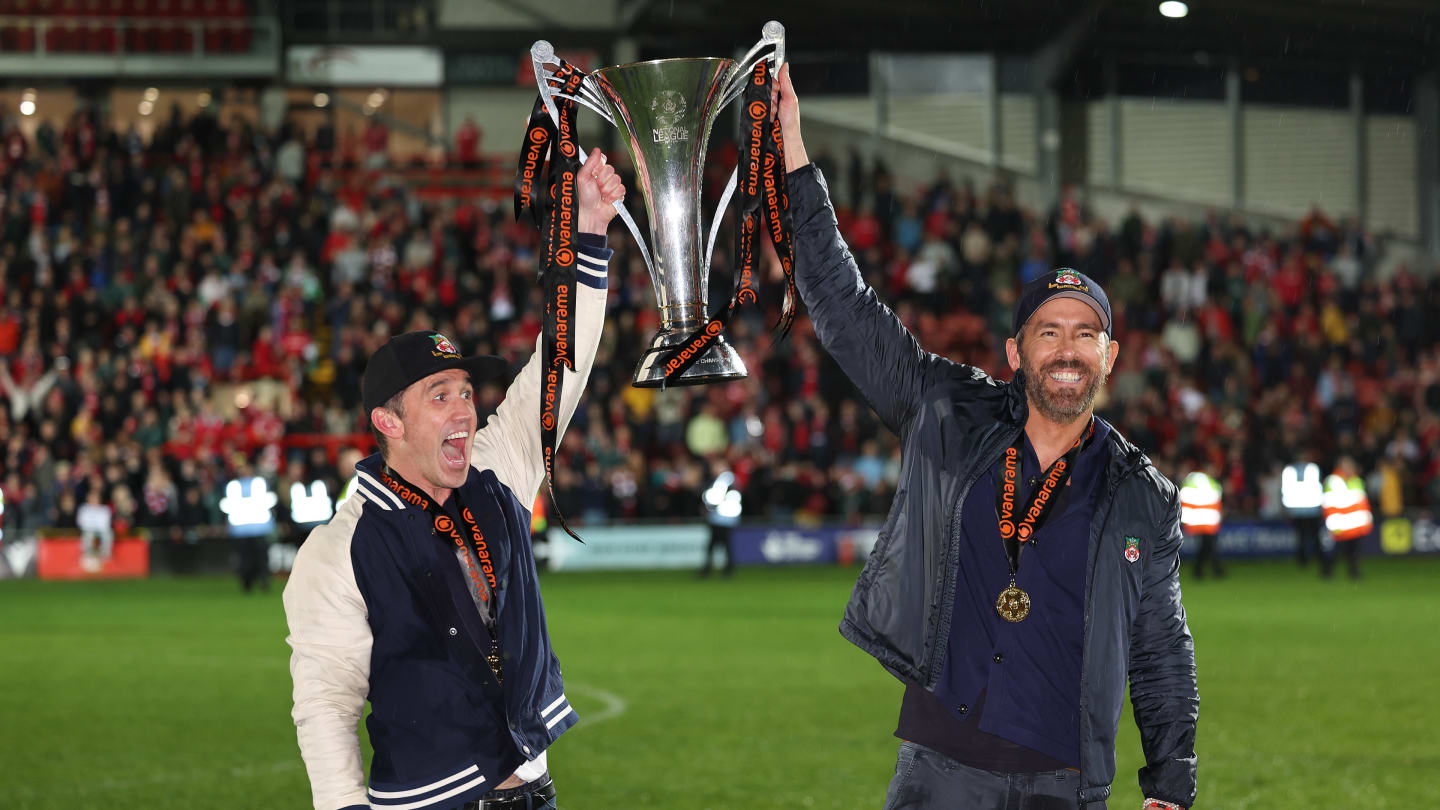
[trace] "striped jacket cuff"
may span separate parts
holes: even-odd
[[[608,263],[614,251],[607,247],[606,236],[581,233],[577,235],[578,247],[576,265],[578,279],[581,284],[595,289],[604,290],[608,288]]]

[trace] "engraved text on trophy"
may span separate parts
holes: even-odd
[[[652,138],[655,143],[669,143],[683,141],[690,137],[688,128],[674,125],[685,115],[687,105],[684,95],[674,90],[665,90],[653,99],[650,106],[653,121],[656,126],[652,130]]]

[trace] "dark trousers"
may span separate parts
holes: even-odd
[[[1215,576],[1219,577],[1224,576],[1224,570],[1220,560],[1218,548],[1218,534],[1199,534],[1200,547],[1195,562],[1195,578],[1204,578],[1206,565],[1209,564]]]
[[[886,795],[884,810],[1076,810],[1079,806],[1080,774],[1072,770],[1009,774],[968,767],[927,747],[904,741],[900,746],[895,772]],[[1105,802],[1088,803],[1086,810],[1106,810]]]
[[[270,588],[270,580],[268,566],[268,545],[263,538],[257,537],[237,538],[238,574],[243,588],[248,594],[257,584],[263,590],[268,592]]]
[[[700,572],[703,577],[710,574],[713,568],[714,553],[717,548],[723,548],[726,560],[723,572],[727,576],[733,574],[734,566],[734,558],[732,540],[732,527],[711,524],[710,529],[710,539],[706,550],[704,563]]]
[[[1329,570],[1320,542],[1321,517],[1297,517],[1292,520],[1297,539],[1297,562],[1302,567],[1308,565],[1311,555],[1320,562],[1323,570]]]
[[[1353,579],[1360,579],[1359,562],[1360,546],[1363,538],[1335,542],[1334,558],[1344,558],[1348,575]],[[1329,576],[1332,566],[1329,559],[1323,569],[1324,576]]]

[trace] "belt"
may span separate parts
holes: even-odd
[[[546,777],[541,784],[532,788],[528,785],[509,790],[497,791],[489,797],[485,797],[462,806],[462,810],[555,810],[556,791],[553,779]]]

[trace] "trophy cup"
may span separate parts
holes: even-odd
[[[708,137],[721,110],[738,97],[760,61],[773,60],[772,70],[778,72],[784,58],[784,26],[773,20],[762,28],[762,38],[742,59],[714,58],[674,58],[607,67],[586,75],[572,94],[562,93],[554,76],[560,65],[552,45],[544,39],[533,44],[531,54],[541,98],[553,119],[558,120],[553,100],[556,95],[575,100],[621,130],[635,170],[636,184],[645,202],[653,252],[621,201],[615,204],[619,214],[635,238],[646,263],[661,315],[661,326],[644,351],[632,379],[636,388],[703,384],[743,378],[748,372],[736,351],[719,335],[690,367],[667,382],[665,368],[656,362],[674,350],[707,321],[709,267],[718,228],[736,185],[737,173],[732,173],[711,224],[708,241],[702,246],[701,179]]]

